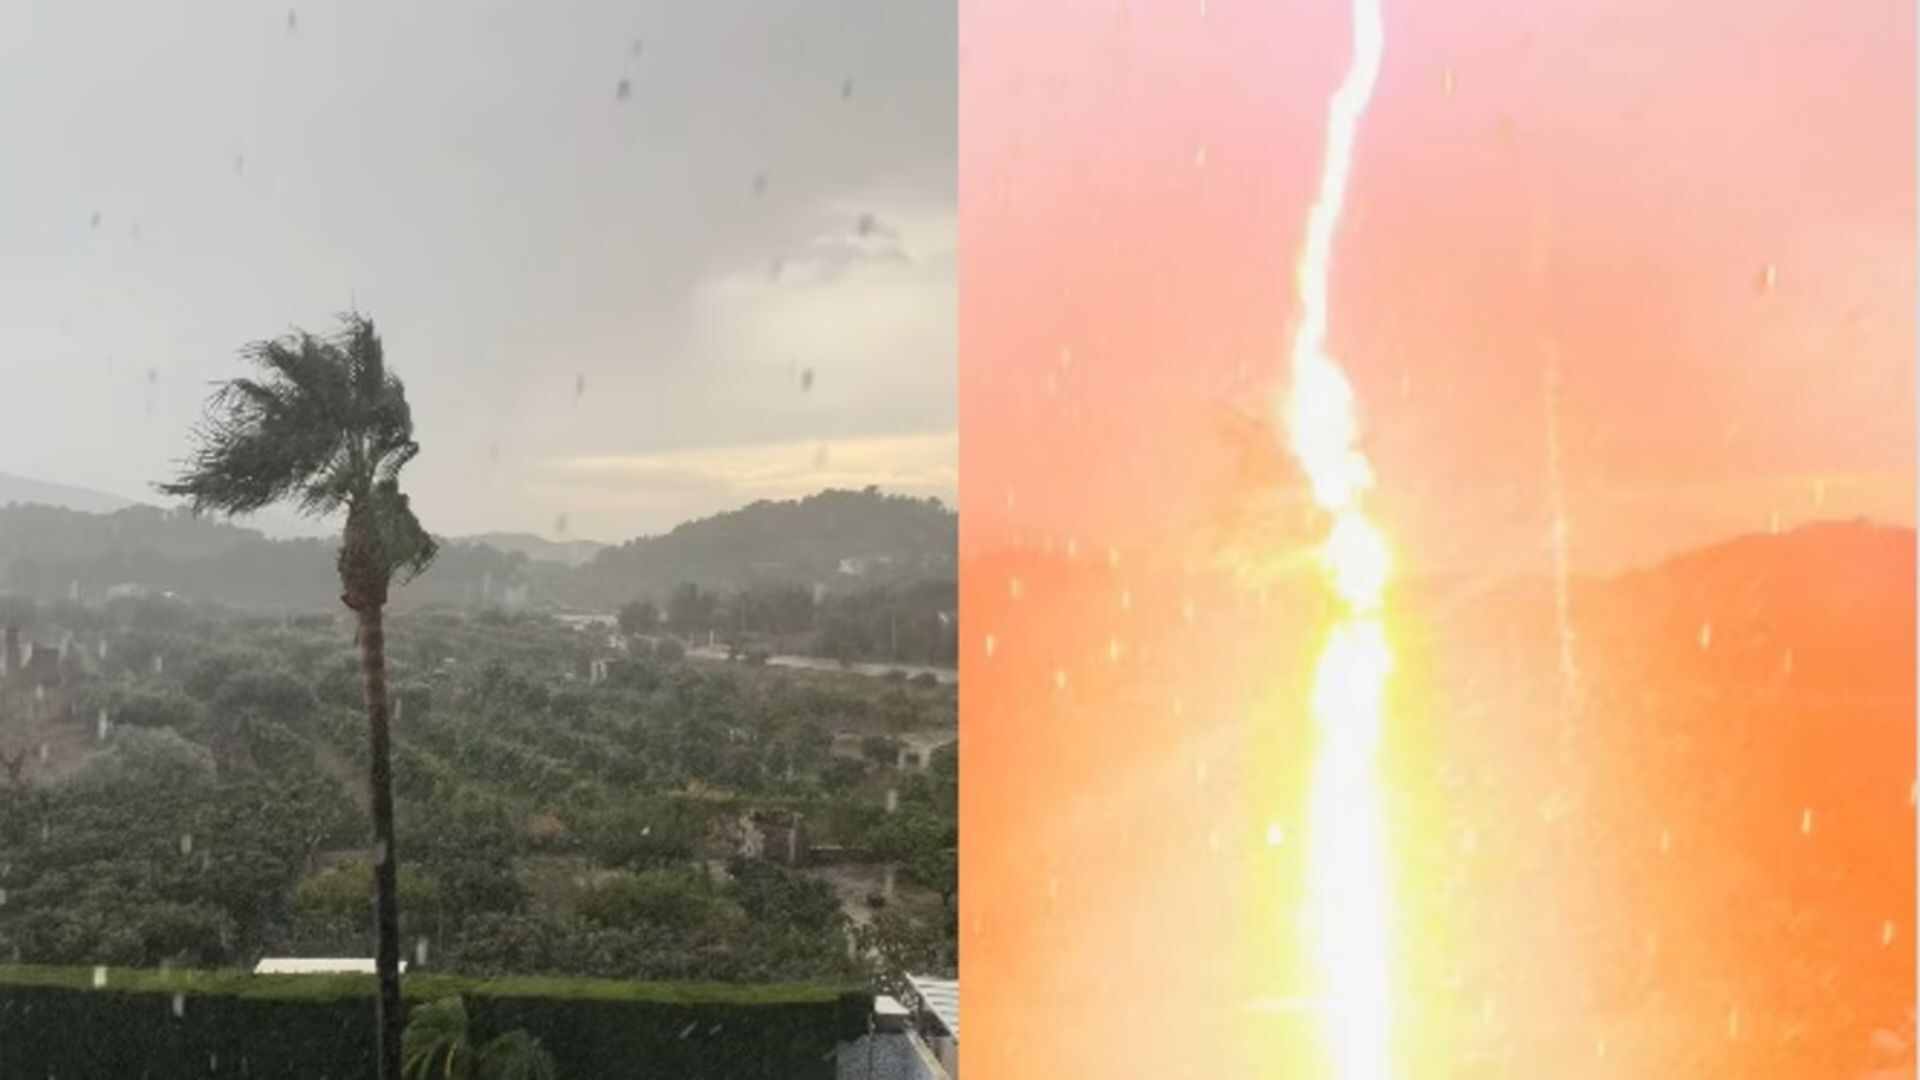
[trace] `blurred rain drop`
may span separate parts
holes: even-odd
[[[101,225],[102,219],[102,214],[96,210],[91,215],[90,227],[96,229]]]
[[[990,659],[995,655],[997,647],[997,639],[992,633],[985,635],[984,644],[985,655]]]
[[[1269,847],[1280,847],[1284,842],[1284,831],[1278,823],[1270,823],[1267,829],[1266,836],[1266,842]]]
[[[417,940],[415,952],[415,964],[419,967],[426,967],[429,950],[429,943],[427,938],[423,937]]]
[[[784,267],[784,256],[775,256],[770,262],[769,271],[769,275],[772,280],[778,281],[781,277]]]
[[[576,401],[580,400],[584,394],[586,383],[583,372],[576,375],[575,394]]]
[[[850,99],[853,93],[854,82],[850,77],[843,80],[840,89],[840,96],[842,100],[846,100]]]
[[[298,22],[297,11],[289,8],[286,19],[286,28],[289,34],[295,34],[298,30]]]
[[[233,171],[236,176],[240,176],[244,174],[245,164],[245,159],[244,155],[235,155],[233,162]]]
[[[1811,808],[1804,808],[1801,817],[1800,830],[1803,835],[1811,835],[1813,830],[1814,818],[1814,814]]]
[[[176,992],[172,996],[172,1013],[176,1018],[180,1018],[184,1017],[186,999],[183,993]]]
[[[555,530],[556,534],[563,537],[567,535],[568,529],[568,515],[563,512],[557,515],[555,522]]]
[[[1756,291],[1762,295],[1769,295],[1774,291],[1777,281],[1777,269],[1774,264],[1768,263],[1756,274],[1755,285]]]
[[[193,848],[193,838],[191,833],[183,833],[180,838],[179,845],[180,854],[184,856],[191,855]]]
[[[763,171],[755,174],[752,183],[752,189],[754,196],[758,197],[764,195],[768,184],[768,174]]]
[[[857,230],[860,236],[867,236],[873,231],[875,224],[874,216],[870,213],[862,213],[859,217],[857,223]]]
[[[1453,96],[1456,88],[1456,79],[1455,74],[1452,68],[1448,66],[1443,73],[1443,93],[1448,97]]]
[[[815,374],[813,369],[810,366],[802,371],[800,377],[801,388],[803,392],[811,391],[814,383]]]
[[[625,102],[630,99],[631,93],[631,83],[629,79],[625,78],[621,78],[616,85],[615,94],[616,100]]]
[[[107,967],[98,965],[93,968],[92,975],[92,986],[95,988],[101,988],[106,986],[108,981],[108,971]]]
[[[829,462],[829,449],[827,445],[823,443],[817,447],[814,457],[814,468],[817,470],[826,468]]]
[[[643,56],[645,48],[645,42],[643,38],[636,38],[630,45],[630,56],[637,59]]]

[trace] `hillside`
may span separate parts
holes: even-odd
[[[6,473],[0,473],[0,506],[33,504],[48,507],[92,513],[108,513],[135,505],[132,500],[89,489],[50,483]]]
[[[607,546],[591,540],[554,541],[529,533],[492,532],[460,538],[462,542],[483,545],[504,553],[523,555],[531,561],[553,563],[575,568],[589,561]]]
[[[558,544],[532,535],[498,534],[444,541],[442,553],[428,575],[395,591],[397,610],[439,605],[463,608],[585,609],[605,611],[637,597],[650,596],[663,606],[672,589],[687,581],[720,593],[752,586],[827,589],[844,595],[880,585],[952,581],[956,516],[938,503],[868,492],[831,491],[791,502],[762,502],[610,549],[585,541]],[[332,539],[272,539],[257,530],[141,505],[101,514],[38,506],[0,507],[0,589],[51,602],[75,597],[97,603],[118,585],[135,585],[250,611],[333,611],[338,605]]]
[[[958,515],[937,501],[866,491],[829,490],[798,500],[757,502],[738,510],[684,524],[661,536],[639,538],[601,552],[581,570],[580,581],[600,595],[630,596],[648,594],[661,598],[682,581],[710,588],[736,588],[759,582],[819,583],[954,578]]]

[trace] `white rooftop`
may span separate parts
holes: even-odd
[[[918,998],[922,1008],[933,1014],[956,1042],[960,1039],[959,1016],[959,989],[957,981],[910,974],[906,978],[914,996]]]
[[[266,958],[258,962],[253,974],[325,974],[354,973],[377,974],[376,960],[369,958]],[[407,964],[403,960],[399,966],[401,973],[406,970]]]

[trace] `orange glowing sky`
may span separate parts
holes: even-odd
[[[1545,569],[1548,479],[1543,384],[1548,348],[1560,354],[1563,464],[1575,570],[1613,570],[1728,536],[1828,516],[1913,521],[1915,256],[1913,10],[1905,3],[1688,5],[1580,0],[1539,9],[1469,0],[1443,5],[1388,4],[1388,45],[1378,93],[1359,139],[1347,219],[1336,242],[1331,344],[1356,381],[1385,524],[1415,567]],[[966,5],[962,18],[962,417],[993,415],[993,434],[963,440],[968,532],[977,542],[1018,528],[1132,531],[1211,513],[1236,490],[1215,431],[1228,404],[1257,410],[1281,378],[1300,223],[1322,147],[1325,98],[1346,64],[1345,6],[1212,0],[1134,14],[1130,6],[1043,13],[1010,1]],[[1011,518],[1000,481],[1040,448],[1081,465],[1057,470],[1072,483],[1016,494]],[[1143,521],[1134,492],[1152,490],[1162,513]]]

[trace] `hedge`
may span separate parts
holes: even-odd
[[[358,1080],[375,1075],[372,1055],[374,978],[366,975],[254,975],[244,972],[110,969],[96,986],[96,969],[0,965],[0,1076],[79,1080],[103,1077],[157,1080],[242,1076]],[[481,979],[421,974],[402,981],[409,1006],[456,994],[465,995],[476,1042],[513,1028],[526,1028],[552,1053],[565,1080],[628,1078],[670,1080],[827,1080],[835,1075],[836,1045],[863,1034],[872,994],[847,987],[639,983],[567,978]]]

